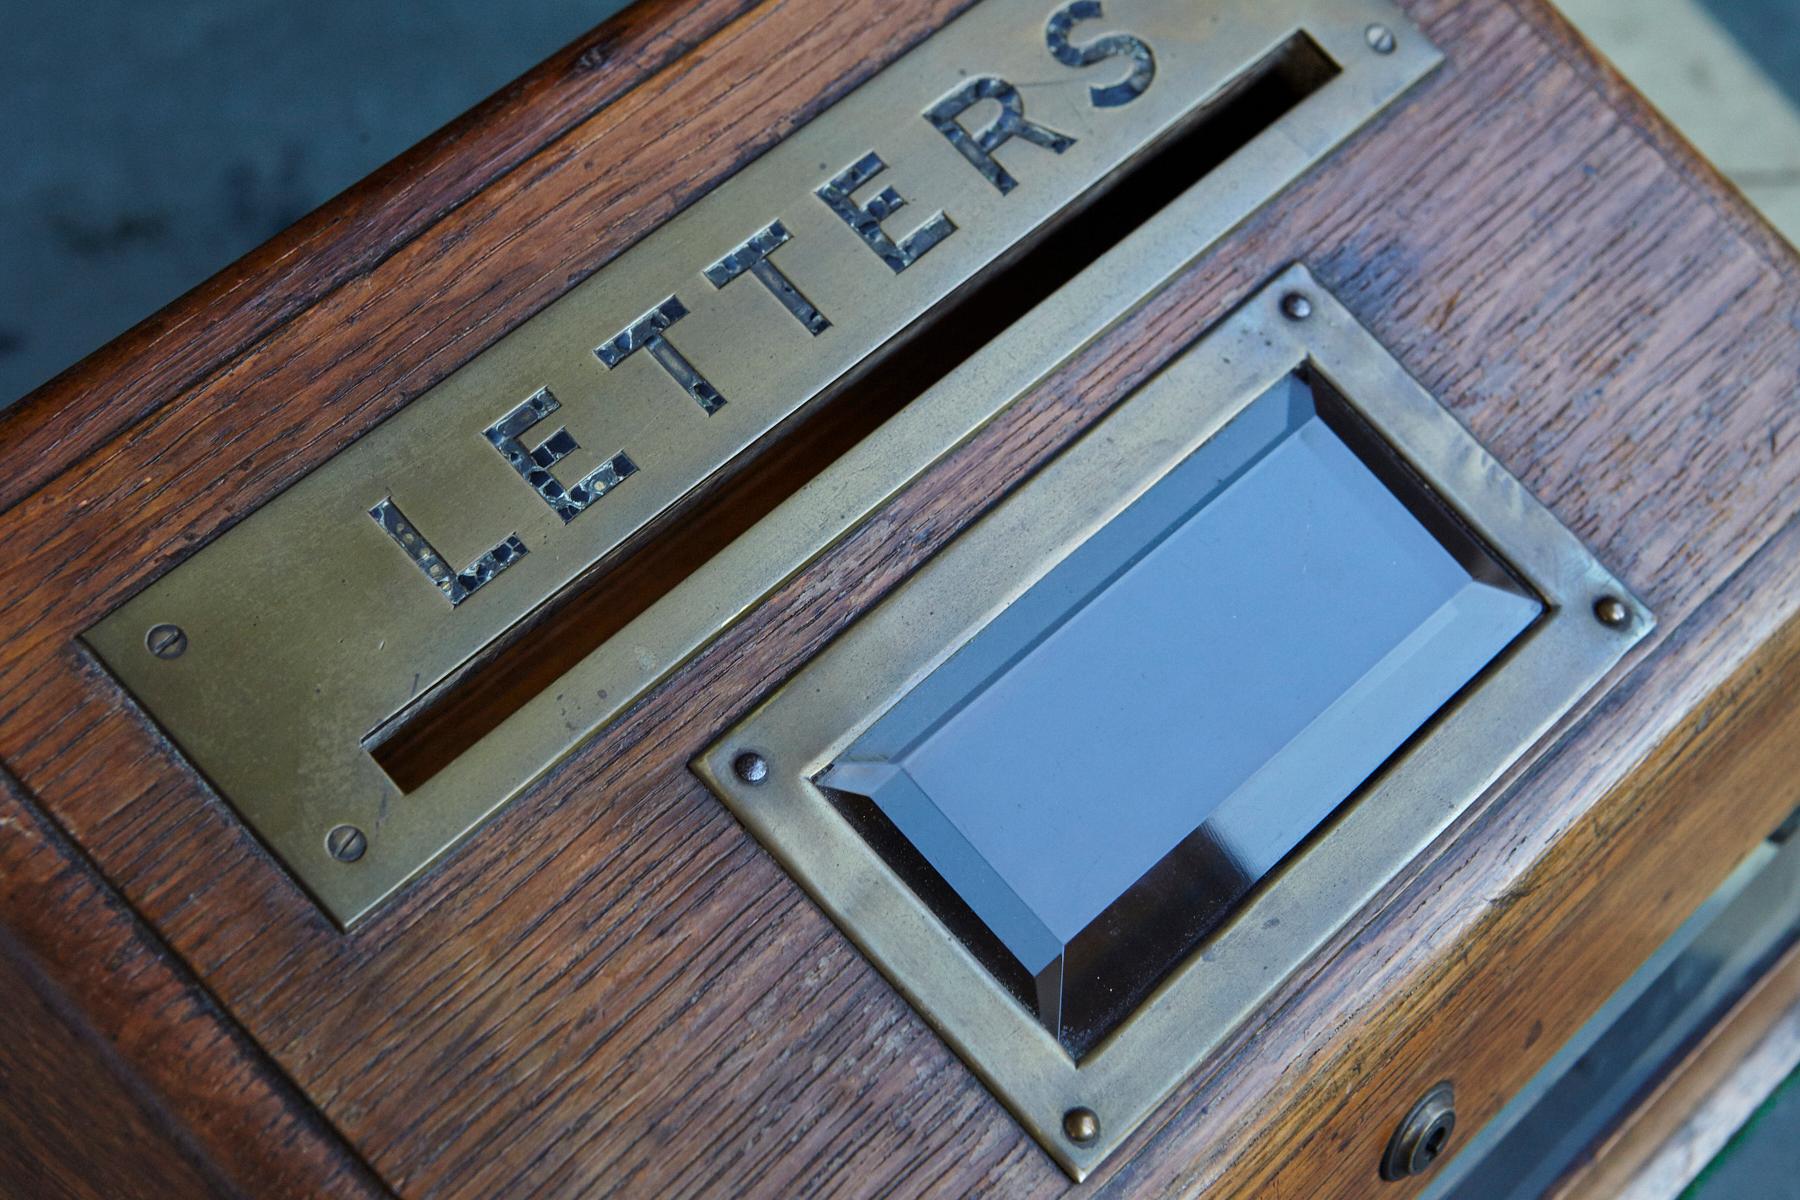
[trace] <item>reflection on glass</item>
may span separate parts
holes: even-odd
[[[1297,375],[1284,379],[1044,577],[872,726],[817,781],[1073,1055],[1100,1039],[1263,878],[1438,710],[1538,616],[1543,606],[1470,537],[1336,396]]]

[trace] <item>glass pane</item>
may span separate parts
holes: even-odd
[[[1091,1046],[1327,816],[1543,611],[1541,606],[1398,465],[1342,401],[1297,375],[1283,380],[1067,558],[896,705],[818,779],[823,788],[870,803],[846,808],[956,929],[1075,1054]]]

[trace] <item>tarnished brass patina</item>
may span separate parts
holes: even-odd
[[[1100,1162],[1269,995],[1591,689],[1653,625],[1652,615],[1301,267],[1293,267],[1267,286],[920,568],[705,752],[694,768],[974,1069],[1056,1160],[1078,1179]],[[1310,372],[1327,383],[1447,508],[1543,602],[1542,614],[1379,770],[1099,1044],[1076,1059],[994,976],[846,818],[816,781],[862,734],[1067,557],[1214,437],[1248,405],[1295,371]],[[1093,837],[1106,837],[1105,805],[1129,799],[1096,796]],[[731,768],[747,754],[760,763],[754,787]],[[1619,606],[1615,623],[1595,615],[1602,597]]]
[[[984,0],[326,464],[184,562],[88,632],[87,642],[320,904],[346,927],[365,915],[867,513],[1097,335],[1430,70],[1440,57],[1385,0]],[[1238,102],[1274,71],[1303,80],[1253,122],[1250,140],[1202,162],[1197,176],[1029,312],[908,404],[871,441],[853,450],[595,647],[572,655],[560,679],[415,778],[384,770],[378,748],[493,645],[673,511],[749,470],[796,420],[869,372],[880,353],[934,354],[933,316],[1000,272],[1048,230],[1076,227],[1107,186],[1137,187],[1127,172],[1221,106]],[[166,625],[183,633],[178,658],[147,647],[147,631]],[[331,832],[347,825],[367,836],[353,860],[331,850]],[[1368,28],[1395,30],[1392,45],[1370,46]],[[566,236],[542,227],[520,237]]]

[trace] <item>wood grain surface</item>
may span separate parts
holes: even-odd
[[[89,1189],[108,1200],[133,1196],[327,1196],[358,1200],[387,1192],[152,932],[148,930],[4,773],[0,775],[0,959],[11,953],[14,964],[0,990],[0,1058],[19,1056],[0,1075],[0,1197],[43,1198]],[[192,1190],[175,1185],[192,1176]],[[182,1175],[185,1160],[200,1164]]]
[[[1380,1185],[1374,1169],[1393,1125],[1429,1083],[1455,1078],[1464,1130],[1477,1127],[1796,802],[1793,615],[1800,597],[1800,457],[1789,450],[1800,379],[1800,273],[1791,257],[1534,2],[1417,0],[1406,5],[1451,61],[1409,98],[702,654],[354,936],[337,934],[74,639],[81,629],[488,344],[948,16],[951,1],[823,6],[768,0],[703,34],[680,59],[643,58],[645,78],[528,155],[497,135],[484,190],[401,223],[353,269],[304,265],[279,317],[244,312],[288,287],[274,262],[194,310],[248,329],[196,350],[181,322],[99,357],[0,431],[0,454],[31,465],[0,520],[7,588],[0,614],[0,756],[39,807],[145,921],[174,960],[169,988],[239,1027],[278,1078],[261,1082],[267,1120],[305,1124],[301,1096],[387,1187],[404,1196],[1056,1194],[1072,1187],[918,1018],[685,769],[692,755],[989,503],[1283,265],[1299,259],[1657,612],[1661,629],[1620,668],[1608,693],[1531,754],[1078,1191],[1115,1195],[1408,1196],[1417,1185]],[[245,1060],[203,1048],[164,1068],[159,1091],[228,1093]],[[90,921],[79,903],[13,886],[0,891],[0,917],[13,926]],[[326,1172],[330,1138],[294,1154]],[[141,1039],[177,1027],[152,1013]],[[125,1047],[135,1071],[156,1056]]]
[[[158,1200],[170,1196],[222,1200],[235,1194],[186,1141],[185,1132],[141,1092],[132,1073],[119,1067],[113,1055],[4,932],[0,930],[0,1009],[6,1013],[5,1034],[0,1039],[0,1197],[10,1200]]]

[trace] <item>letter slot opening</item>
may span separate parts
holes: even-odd
[[[1008,256],[926,313],[806,408],[748,449],[701,488],[430,691],[369,733],[363,743],[388,777],[404,792],[414,792],[842,455],[1175,199],[1338,75],[1341,68],[1307,35],[1300,32],[1253,65],[1176,129],[1083,194],[1054,221],[1022,240]]]

